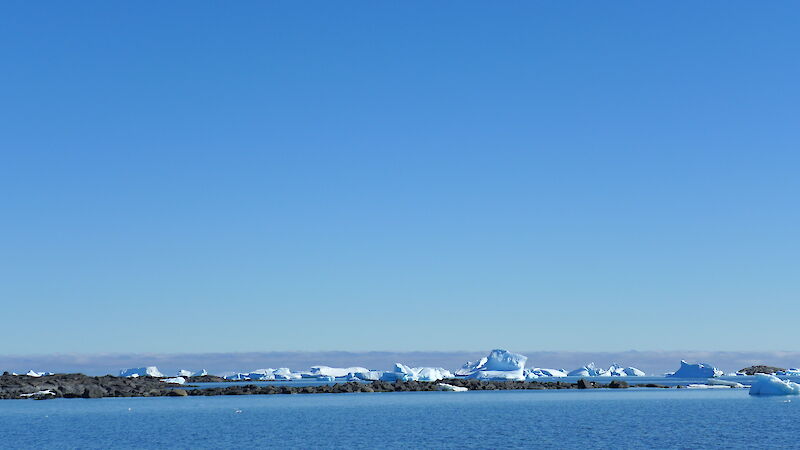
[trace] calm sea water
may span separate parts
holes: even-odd
[[[744,389],[702,390],[628,389],[624,390],[503,391],[455,393],[433,392],[155,398],[63,399],[43,401],[18,400],[0,401],[0,445],[4,448],[445,448],[503,448],[520,447],[573,448],[783,448],[800,446],[797,433],[800,416],[800,397],[750,397]]]

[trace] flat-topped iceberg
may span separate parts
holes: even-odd
[[[448,378],[453,378],[453,374],[449,371],[443,368],[423,367],[411,367],[397,363],[392,371],[383,372],[379,380],[386,381],[422,381],[433,382]]]
[[[749,393],[751,395],[800,395],[800,384],[789,381],[784,381],[773,375],[763,374],[755,374],[756,379],[751,386]]]
[[[690,364],[683,360],[681,362],[681,367],[675,372],[671,374],[666,374],[667,377],[684,378],[710,378],[722,376],[724,372],[707,363]]]
[[[524,366],[528,357],[519,354],[513,353],[500,349],[496,349],[491,351],[489,355],[475,362],[468,362],[454,374],[463,377],[484,380],[498,380],[521,381],[525,380]]]
[[[193,373],[191,371],[183,369],[182,369],[178,371],[176,376],[179,377],[191,377]]]
[[[163,378],[164,376],[158,369],[156,366],[147,366],[149,367],[122,369],[119,376],[133,378],[143,376],[148,376],[152,377]]]

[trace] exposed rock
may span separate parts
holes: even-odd
[[[439,389],[438,382],[414,381],[374,381],[370,383],[356,382],[339,383],[331,385],[308,386],[274,385],[258,386],[253,384],[194,389],[190,385],[182,389],[167,386],[156,378],[148,377],[127,378],[111,376],[91,377],[80,374],[61,374],[36,377],[6,375],[0,376],[0,399],[35,398],[39,399],[58,398],[142,397],[176,396],[255,395],[292,394],[349,393],[428,391],[435,391]],[[445,380],[448,385],[467,389],[472,391],[489,390],[532,390],[555,389],[621,388],[629,386],[625,381],[615,380],[606,385],[582,379],[575,383],[556,381],[494,381],[460,378]],[[649,384],[636,387],[667,387]]]
[[[762,365],[755,365],[739,370],[739,372],[751,376],[757,373],[770,374],[777,372],[785,372],[787,369],[777,367]]]

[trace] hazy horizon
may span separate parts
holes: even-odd
[[[226,374],[232,372],[248,372],[256,369],[286,367],[296,371],[305,370],[314,365],[326,365],[334,367],[360,366],[376,370],[388,370],[397,362],[413,366],[427,366],[442,367],[452,370],[486,355],[487,351],[432,352],[428,351],[406,352],[379,351],[369,352],[330,351],[322,352],[267,352],[168,354],[149,353],[137,354],[61,354],[39,355],[0,355],[0,371],[24,373],[28,370],[62,372],[82,372],[90,375],[117,374],[121,369],[155,365],[166,375],[173,375],[180,369],[196,370],[206,369],[212,374]],[[571,370],[592,362],[601,367],[607,367],[614,363],[636,367],[651,375],[659,375],[676,370],[682,358],[690,362],[708,362],[729,373],[757,363],[787,368],[800,366],[800,352],[672,351],[572,352],[537,351],[520,351],[510,350],[528,357],[527,367],[539,367]]]

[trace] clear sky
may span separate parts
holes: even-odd
[[[453,2],[204,2],[4,2],[0,10],[0,302],[3,316],[1,353],[102,352],[201,352],[299,350],[486,350],[490,349],[612,351],[631,349],[796,350],[800,263],[800,8],[796,2]]]

